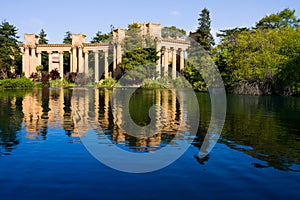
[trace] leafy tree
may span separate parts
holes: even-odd
[[[138,66],[150,64],[155,64],[156,62],[159,58],[155,49],[153,48],[140,48],[142,49],[137,49],[129,52],[125,52],[122,57],[121,69],[125,72],[125,73],[134,68]]]
[[[172,38],[184,38],[186,35],[186,31],[184,29],[180,29],[175,26],[171,26],[169,27],[163,27],[162,30],[162,37],[165,38],[171,37]]]
[[[294,28],[298,27],[300,23],[300,19],[295,16],[295,10],[291,10],[287,8],[282,11],[278,13],[269,15],[264,17],[260,21],[256,23],[256,28],[273,28],[271,29],[277,28],[281,28],[294,27]]]
[[[125,37],[122,43],[123,48],[124,52],[122,56],[122,62],[120,66],[124,74],[130,71],[130,75],[126,76],[127,80],[131,79],[135,82],[138,78],[140,82],[143,78],[155,78],[156,76],[155,65],[156,67],[156,62],[159,58],[156,51],[154,39],[150,38],[144,38],[141,33],[141,29],[139,24],[135,23],[128,25],[128,29]],[[136,69],[136,67],[140,67]]]
[[[98,31],[94,37],[92,38],[91,43],[99,43],[108,42],[112,41],[112,32],[104,34],[103,35],[101,31]]]
[[[211,27],[210,13],[208,9],[204,8],[201,12],[198,20],[199,24],[199,26],[195,34],[195,38],[196,40],[204,49],[209,51],[215,43],[214,42],[213,36],[211,34]]]
[[[18,42],[17,29],[14,25],[12,25],[5,21],[3,21],[0,26],[0,76],[1,78],[5,78],[12,77],[14,73],[15,70],[18,70],[18,67],[16,65],[16,61],[21,59],[20,50],[18,46]]]
[[[40,33],[39,34],[39,44],[48,44],[48,40],[47,37],[46,39],[47,35],[44,29],[41,29]],[[42,54],[42,65],[45,66],[44,70],[47,71],[49,65],[48,54],[48,53],[43,51]]]

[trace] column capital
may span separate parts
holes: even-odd
[[[64,54],[64,51],[58,51],[59,54]]]
[[[54,52],[50,51],[47,51],[48,54],[52,54]]]
[[[41,54],[43,52],[41,50],[37,50],[36,52],[37,54]]]
[[[87,50],[83,50],[84,55],[85,54],[89,54],[89,51]]]

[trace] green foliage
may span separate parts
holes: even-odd
[[[108,79],[103,79],[98,83],[97,87],[102,88],[111,88],[115,86],[117,82],[114,78],[106,78]]]
[[[6,78],[13,77],[15,72],[15,70],[20,71],[20,70],[17,65],[17,61],[21,59],[20,50],[18,46],[18,43],[17,28],[14,26],[5,21],[3,21],[0,26],[0,78]],[[21,62],[18,63],[21,64]]]
[[[101,31],[98,31],[94,37],[92,38],[91,43],[99,43],[108,42],[112,42],[113,35],[112,32],[104,34],[103,35]]]
[[[210,50],[213,45],[215,44],[214,41],[213,37],[211,34],[211,30],[210,25],[211,27],[210,13],[208,9],[204,8],[201,12],[198,20],[199,24],[199,26],[195,34],[195,36],[196,42],[197,42],[206,50]]]
[[[44,29],[41,29],[40,33],[39,34],[39,44],[48,44],[48,40],[47,37],[46,39],[47,35]],[[43,51],[41,57],[42,55],[42,65],[45,66],[43,70],[47,71],[48,65],[49,65],[48,54],[47,52]]]
[[[184,29],[180,29],[175,26],[171,26],[169,27],[163,27],[162,30],[162,37],[165,38],[171,37],[172,38],[184,38],[186,35],[186,31]]]
[[[220,34],[221,42],[213,51],[215,61],[219,68],[228,91],[240,94],[267,95],[271,94],[290,95],[299,93],[300,73],[299,62],[300,54],[300,29],[296,23],[300,20],[294,16],[294,11],[286,9],[279,13],[268,16],[259,21],[256,29],[238,28],[229,30],[225,30]]]
[[[287,8],[282,11],[278,13],[269,15],[264,17],[260,21],[256,23],[256,28],[269,28],[273,29],[278,28],[296,28],[300,25],[300,21],[295,15],[295,10],[291,10]]]
[[[64,80],[55,79],[57,80],[51,80],[49,81],[50,85],[50,88],[66,88],[73,87],[76,85],[73,83],[68,82]]]
[[[139,24],[138,23],[128,24],[128,29],[126,33],[126,35],[122,43],[122,46],[125,53],[139,49],[143,47],[143,44],[144,40],[141,33],[141,29]]]
[[[36,67],[36,71],[40,73],[43,71],[44,67],[43,65],[39,65]]]
[[[47,37],[46,39],[47,35],[44,30],[45,29],[41,29],[40,33],[39,34],[39,38],[38,43],[41,44],[48,44],[48,40]]]
[[[141,85],[141,88],[148,89],[171,89],[188,88],[192,88],[189,82],[183,77],[177,77],[176,79],[172,79],[168,77],[162,77],[164,78],[153,79],[145,79]]]
[[[17,89],[28,88],[32,88],[34,87],[34,83],[29,79],[25,78],[21,78],[17,79],[8,79],[0,80],[0,86],[6,89]]]
[[[72,44],[72,33],[69,31],[67,31],[64,37],[63,42],[65,44]]]
[[[142,48],[144,49],[139,49],[133,50],[129,52],[125,52],[122,57],[122,62],[120,66],[121,68],[125,73],[131,70],[136,67],[143,65],[152,64],[156,63],[156,62],[159,58],[157,55],[156,49],[152,48]]]

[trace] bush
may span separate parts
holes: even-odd
[[[68,72],[65,76],[65,80],[70,83],[75,83],[77,74],[76,72]]]
[[[50,77],[49,74],[43,73],[42,74],[42,87],[46,88],[44,87],[50,87],[49,78]]]
[[[8,79],[0,80],[0,85],[2,88],[9,89],[27,88],[33,88],[34,86],[34,84],[30,79],[26,78],[20,78],[16,79]]]
[[[57,68],[56,68],[52,70],[51,71],[49,75],[51,80],[61,79],[60,74]]]
[[[117,81],[113,78],[106,78],[108,79],[104,79],[99,82],[97,86],[100,87],[114,87],[116,85]]]
[[[157,80],[150,80],[148,79],[144,81],[143,82],[141,86],[141,88],[148,89],[157,89],[166,88],[165,83],[164,85],[161,81]]]
[[[39,77],[37,72],[32,72],[29,78],[33,81],[36,82],[38,82],[39,81]]]

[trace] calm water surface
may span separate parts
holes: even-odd
[[[212,152],[200,160],[197,155],[210,122],[210,99],[208,94],[197,93],[200,111],[200,118],[198,132],[189,149],[176,161],[164,169],[146,174],[131,174],[117,171],[106,166],[98,161],[87,151],[79,138],[91,133],[91,129],[104,132],[113,143],[124,150],[136,153],[149,153],[173,144],[174,136],[184,121],[186,126],[181,129],[188,130],[192,120],[185,115],[194,108],[189,103],[189,96],[182,90],[177,97],[169,90],[137,90],[130,100],[130,114],[136,124],[144,126],[150,123],[148,113],[151,106],[158,103],[166,112],[158,111],[156,116],[158,121],[157,126],[162,127],[161,131],[152,136],[143,135],[138,138],[129,135],[121,128],[125,121],[122,106],[112,108],[112,101],[119,101],[111,98],[112,92],[108,90],[58,89],[41,89],[30,91],[0,91],[0,199],[190,199],[194,198],[225,199],[272,199],[297,199],[300,195],[300,98],[238,96],[228,95],[227,116],[222,135]],[[86,124],[92,124],[89,128]]]

